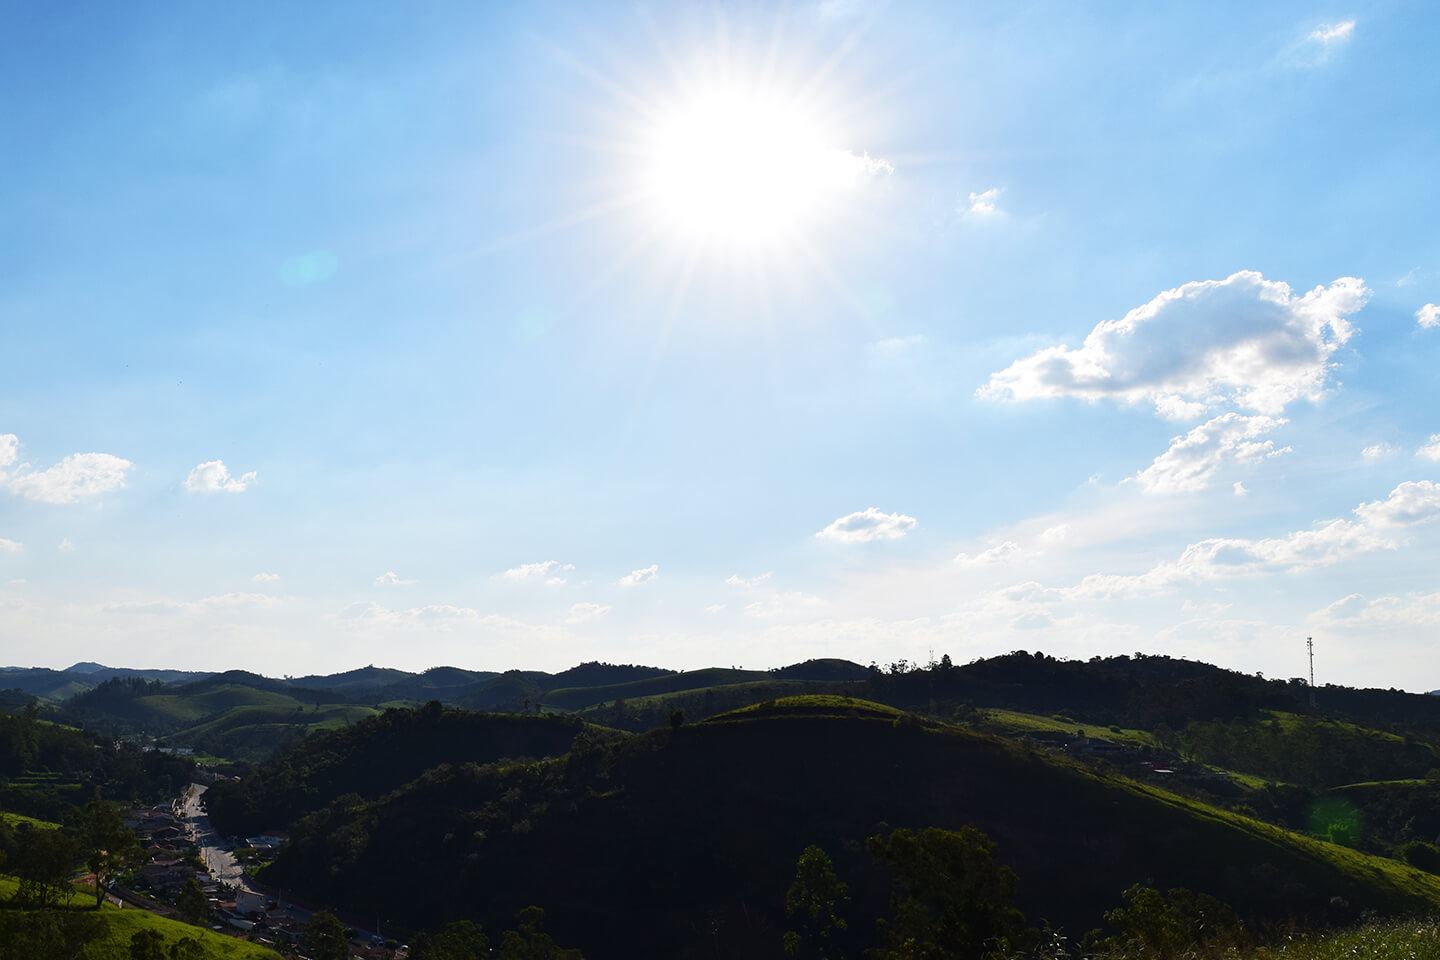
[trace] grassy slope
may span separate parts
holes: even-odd
[[[278,960],[279,954],[260,946],[232,937],[156,915],[144,910],[128,908],[117,909],[107,904],[98,914],[106,929],[106,936],[89,947],[83,960],[130,960],[130,938],[141,929],[154,930],[162,935],[168,944],[186,937],[200,940],[207,958],[218,960]],[[14,878],[0,874],[0,899],[8,900],[15,895],[18,885]],[[71,909],[88,909],[84,895],[76,897]],[[89,906],[93,906],[93,890],[90,894]]]
[[[732,684],[775,679],[768,671],[745,670],[726,668],[708,668],[606,686],[561,688],[549,691],[544,697],[544,704],[565,709],[573,710],[618,699],[631,699]]]

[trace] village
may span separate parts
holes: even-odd
[[[300,903],[248,876],[246,865],[267,861],[290,838],[281,830],[267,830],[246,838],[222,838],[215,833],[203,808],[204,783],[195,783],[169,804],[130,809],[124,816],[124,825],[135,833],[147,857],[136,872],[131,886],[113,885],[106,896],[116,907],[135,908],[204,923],[216,932],[224,932],[274,949],[287,956],[298,957],[297,946],[318,906]],[[368,932],[341,914],[351,937],[351,956],[357,960],[404,960],[409,947],[376,931]],[[201,909],[196,890],[205,904]]]

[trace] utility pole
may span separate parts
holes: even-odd
[[[1314,671],[1314,660],[1313,637],[1307,637],[1307,649],[1309,657],[1309,704],[1312,710],[1316,707],[1316,701]]]

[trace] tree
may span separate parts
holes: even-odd
[[[669,716],[669,723],[673,731],[677,730],[685,723],[685,716],[683,710],[678,709],[671,712]]]
[[[134,933],[130,940],[129,952],[130,960],[166,960],[163,949],[164,939],[162,935],[153,929],[142,929]]]
[[[0,960],[71,960],[84,955],[85,945],[99,938],[105,930],[100,921],[93,913],[68,911],[5,911],[0,913]]]
[[[457,921],[449,924],[438,933],[434,934],[425,933],[416,939],[410,955],[413,960],[476,960],[488,956],[488,939],[479,926],[471,921]]]
[[[62,830],[40,827],[25,823],[17,829],[15,837],[16,847],[9,857],[7,870],[20,880],[16,898],[23,905],[44,908],[58,903],[62,897],[68,897],[71,889],[67,881],[79,854],[73,839]]]
[[[188,923],[198,925],[204,923],[208,910],[208,901],[203,891],[192,876],[186,880],[177,897],[176,906],[182,918]]]
[[[545,911],[535,906],[530,906],[521,911],[517,918],[518,928],[505,931],[499,951],[496,956],[497,960],[584,960],[579,950],[560,948],[550,935],[541,931]]]
[[[103,903],[104,892],[113,878],[128,867],[144,859],[145,853],[136,836],[124,826],[119,810],[114,805],[95,799],[79,811],[77,818],[78,835],[86,857],[87,866],[96,878],[96,909]]]
[[[847,929],[847,922],[837,914],[848,900],[848,886],[836,877],[831,859],[820,846],[810,845],[802,853],[797,862],[796,876],[786,895],[786,913],[801,929],[786,932],[784,942],[786,953],[792,956],[828,960],[835,955],[834,937]]]
[[[1136,884],[1124,892],[1125,905],[1106,914],[1105,922],[1120,932],[1118,936],[1099,941],[1096,945],[1112,953],[1153,957],[1190,956],[1199,948],[1237,949],[1245,946],[1247,939],[1242,926],[1232,909],[1214,897],[1181,888],[1173,889],[1165,893]]]
[[[205,949],[198,939],[190,937],[184,937],[172,944],[168,953],[168,960],[207,960]]]
[[[1012,904],[1019,887],[1014,871],[995,863],[995,844],[983,833],[968,825],[956,832],[931,827],[917,833],[903,829],[894,830],[888,838],[872,837],[867,844],[873,856],[891,867],[894,874],[893,917],[879,924],[884,945],[877,955],[883,960],[953,960],[980,956],[989,948],[1023,934],[1024,917]]]
[[[312,915],[300,940],[300,950],[313,960],[349,960],[350,949],[345,927],[334,915],[320,910]]]

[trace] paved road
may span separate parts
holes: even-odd
[[[200,856],[207,870],[214,879],[255,893],[245,876],[242,865],[237,861],[230,851],[223,848],[221,839],[214,831],[200,804],[200,800],[207,788],[204,784],[192,784],[181,813],[188,822],[188,828],[200,852]]]

